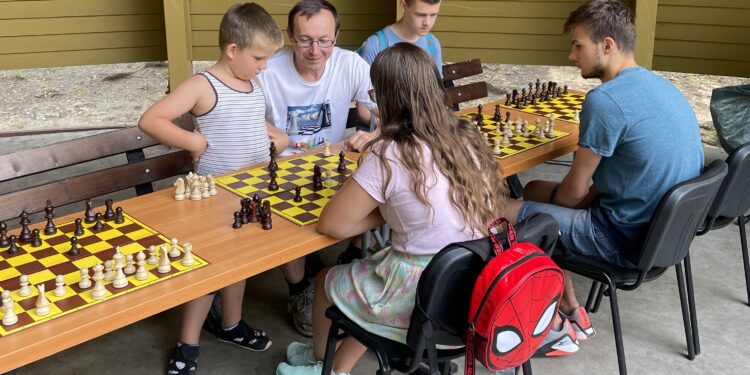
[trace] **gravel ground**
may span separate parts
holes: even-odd
[[[13,135],[20,131],[54,131],[84,128],[117,127],[134,126],[144,110],[155,101],[162,97],[167,89],[167,63],[152,63],[137,63],[0,71],[0,84],[5,94],[0,99],[0,135]],[[488,81],[490,88],[490,99],[503,97],[506,92],[539,78],[543,81],[555,81],[573,88],[586,91],[597,85],[599,81],[582,79],[576,67],[533,66],[527,65],[484,64],[484,73],[476,79]],[[676,84],[688,98],[701,124],[704,144],[718,145],[709,110],[712,88],[750,83],[750,78],[745,78],[664,72],[657,72]],[[208,67],[210,62],[195,62],[196,71]],[[466,105],[477,105],[477,101]]]

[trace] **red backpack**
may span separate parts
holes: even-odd
[[[538,247],[529,243],[517,243],[515,229],[506,219],[502,218],[492,223],[489,228],[490,237],[495,257],[489,261],[480,274],[473,288],[468,319],[469,326],[466,338],[466,360],[465,375],[474,375],[475,358],[491,371],[499,371],[520,366],[532,356],[550,329],[558,308],[563,289],[563,274],[559,267]],[[510,246],[505,251],[496,236],[496,228],[503,223],[507,224],[507,239]]]

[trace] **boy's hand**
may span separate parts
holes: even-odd
[[[197,163],[199,159],[206,150],[208,146],[207,139],[196,129],[194,132],[196,149],[189,150],[192,160],[193,164]]]
[[[354,151],[363,151],[362,149],[368,142],[377,137],[376,131],[372,132],[358,131],[350,137],[346,142],[346,147]]]

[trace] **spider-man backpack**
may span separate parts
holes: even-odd
[[[469,326],[466,338],[466,360],[465,375],[473,375],[475,359],[479,360],[488,370],[499,371],[520,366],[533,355],[552,326],[563,290],[563,274],[559,267],[538,247],[530,243],[517,243],[515,229],[506,219],[498,219],[489,226],[490,238],[494,254],[487,254],[486,249],[468,248],[485,259],[494,255],[481,272],[473,288],[468,319]],[[507,224],[506,234],[509,248],[504,250],[500,242],[496,237],[496,228],[503,223]]]

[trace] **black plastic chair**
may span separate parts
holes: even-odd
[[[409,373],[449,374],[457,371],[457,366],[450,361],[465,354],[463,338],[468,327],[467,321],[472,287],[486,262],[462,245],[471,246],[464,243],[448,245],[435,256],[424,271],[418,284],[416,302],[407,335],[407,344],[396,342],[368,332],[349,319],[335,306],[328,308],[326,315],[332,322],[329,334],[322,374],[330,374],[336,342],[348,336],[354,337],[376,354],[379,364],[378,375],[390,374],[394,371]],[[534,243],[545,251],[551,251],[557,239],[559,226],[551,216],[541,214],[533,216],[516,226],[519,241]],[[528,361],[523,366],[524,375],[531,375],[531,367]],[[454,349],[440,349],[444,346],[450,346]],[[470,242],[489,240],[485,239]]]
[[[739,224],[741,250],[742,252],[748,302],[750,305],[750,261],[748,255],[747,235],[745,225],[748,219],[745,215],[750,209],[750,141],[735,149],[727,158],[728,172],[710,209],[704,226],[696,235],[703,235],[714,229],[723,228],[736,219]]]
[[[553,258],[560,267],[594,280],[595,284],[592,288],[586,308],[591,311],[596,311],[603,294],[609,295],[618,360],[619,371],[622,375],[627,374],[616,290],[633,290],[639,287],[642,283],[654,280],[663,274],[669,267],[674,266],[676,270],[689,358],[693,359],[695,355],[694,344],[697,339],[697,327],[695,315],[688,311],[685,282],[682,262],[686,260],[685,267],[689,269],[688,255],[691,242],[702,224],[727,172],[727,167],[725,161],[717,160],[707,167],[700,176],[678,184],[665,193],[654,214],[636,264],[636,269],[627,269],[579,255],[559,246],[553,254]],[[592,298],[597,295],[596,302],[592,308]],[[687,292],[692,296],[692,287]]]

